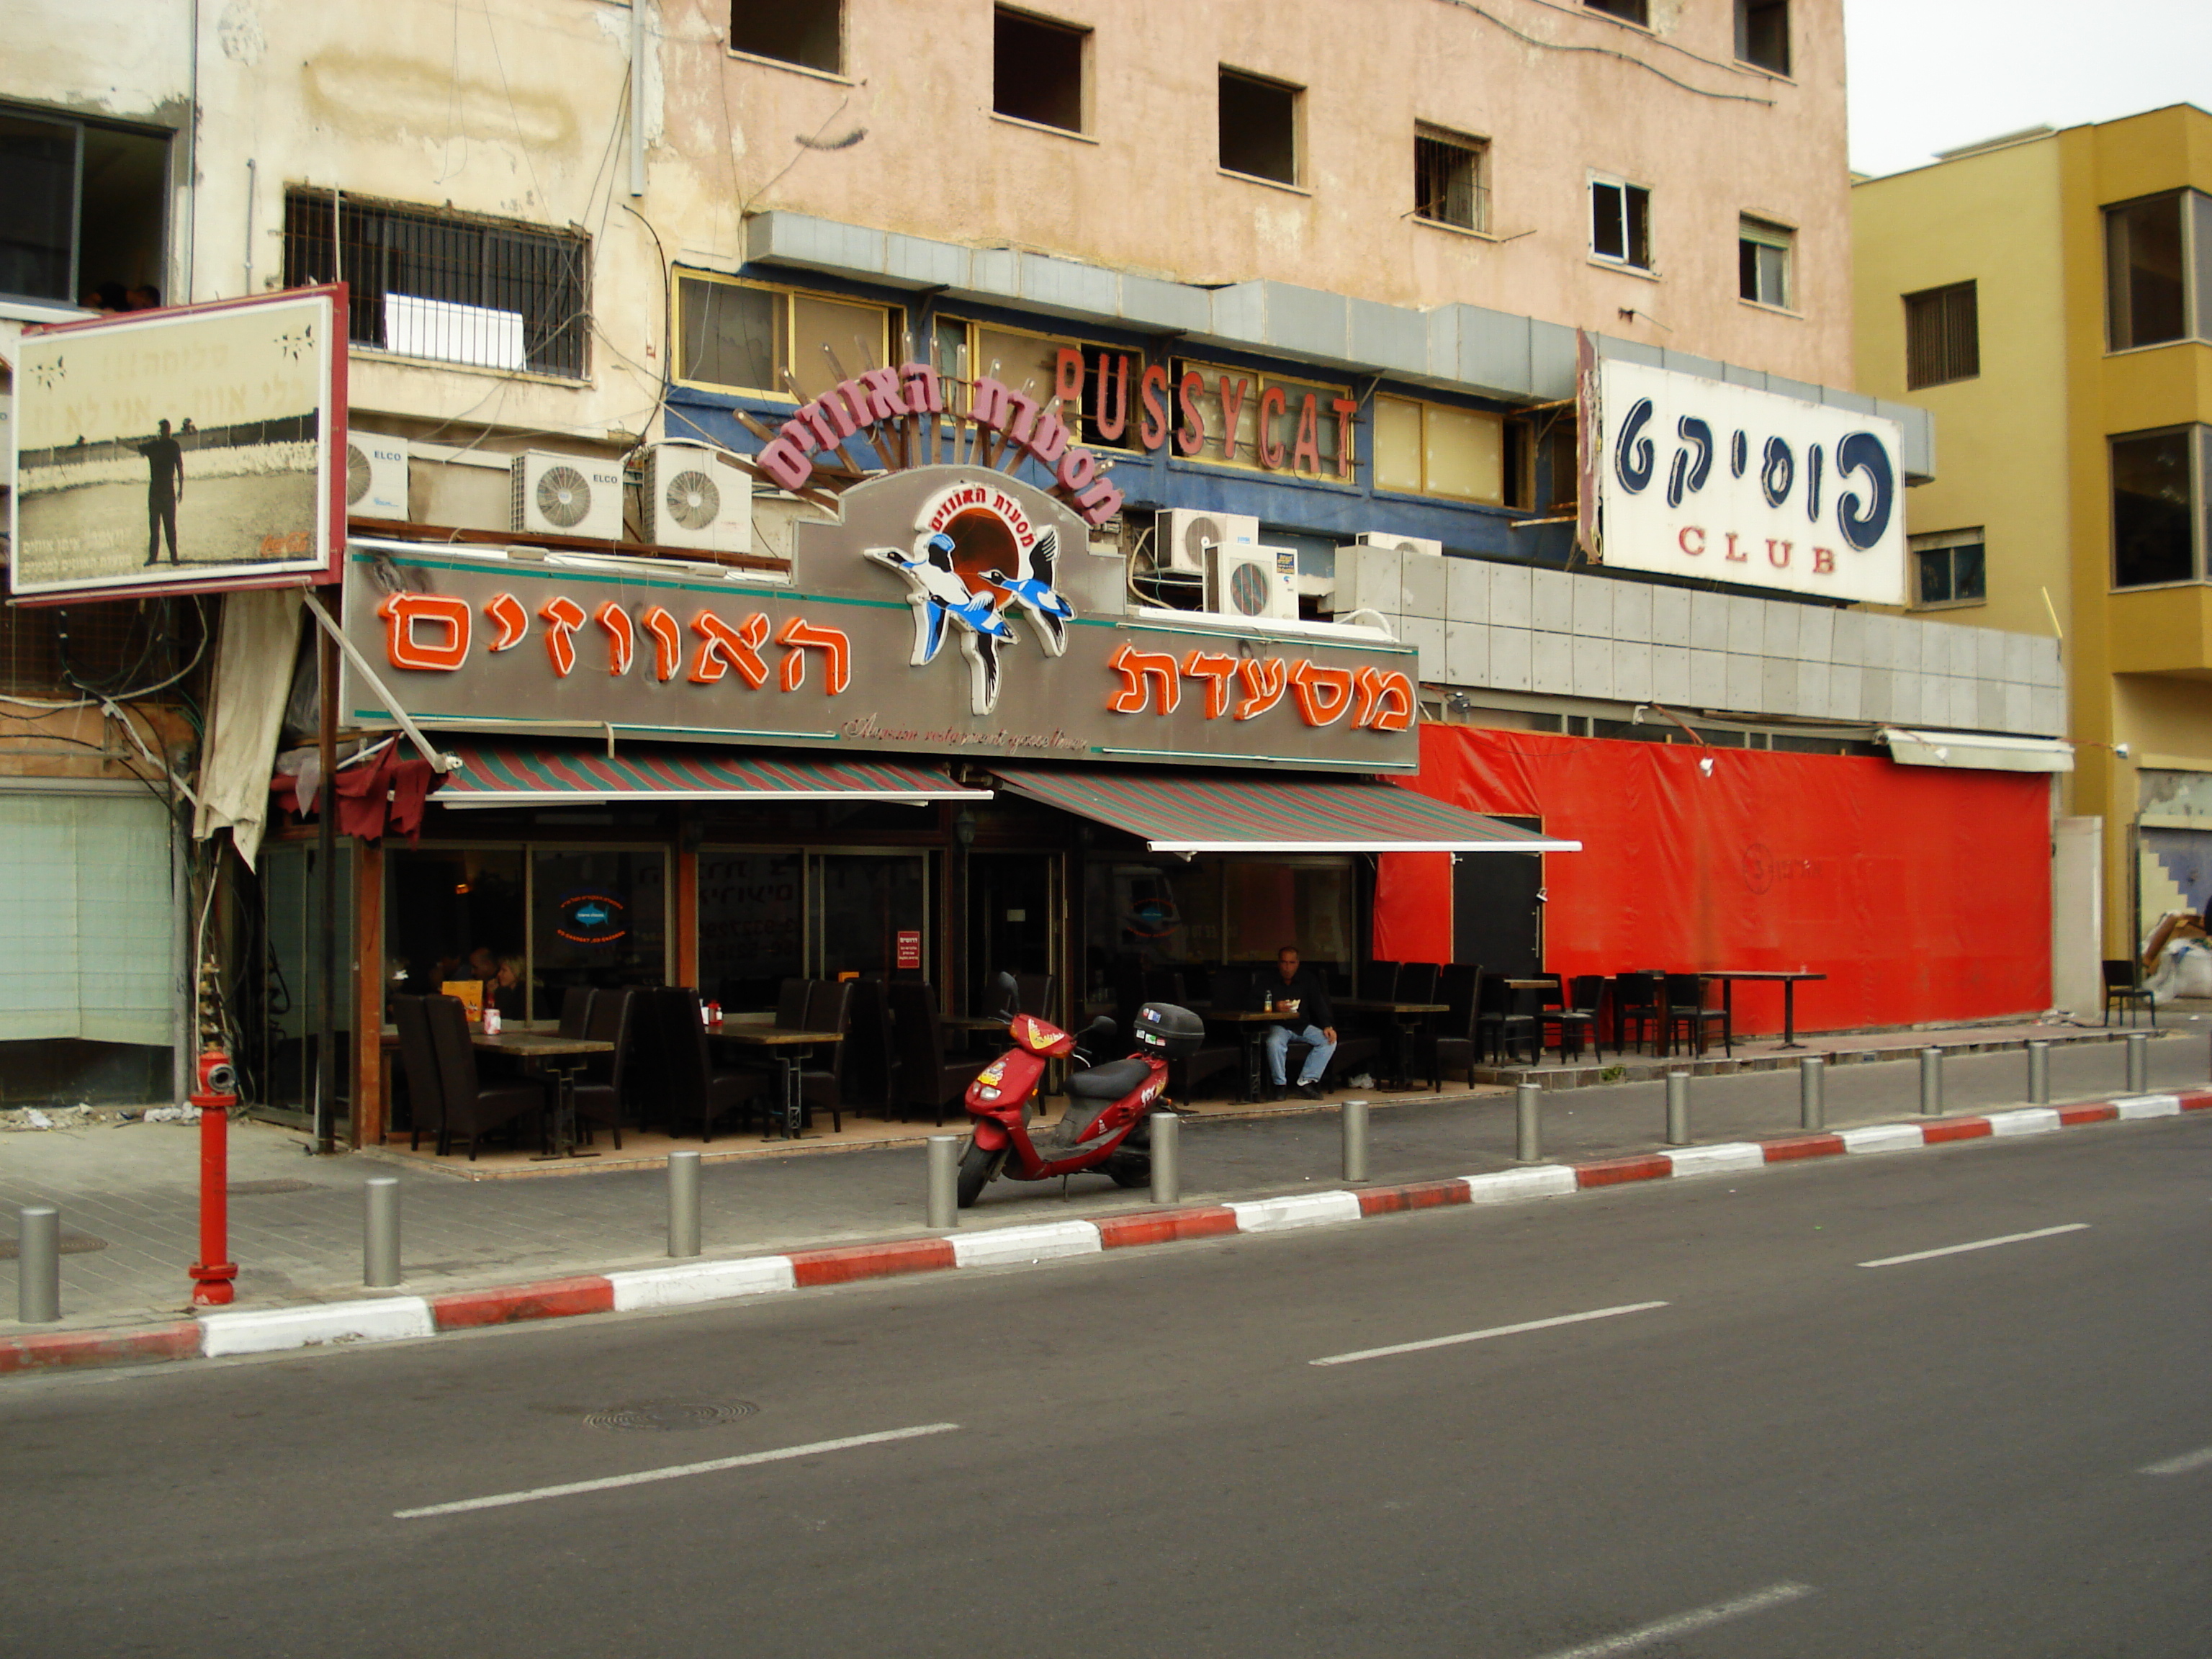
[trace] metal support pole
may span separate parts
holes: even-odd
[[[401,1281],[400,1219],[401,1216],[400,1183],[395,1176],[374,1176],[364,1182],[365,1216],[363,1284],[369,1288],[396,1287]]]
[[[1931,1116],[1941,1115],[1943,1110],[1942,1072],[1942,1051],[1939,1046],[1927,1046],[1920,1051],[1920,1111],[1923,1115]]]
[[[1540,1103],[1543,1091],[1539,1085],[1524,1083],[1516,1085],[1516,1158],[1522,1163],[1534,1163],[1542,1159]]]
[[[1350,1183],[1368,1180],[1369,1103],[1366,1100],[1346,1099],[1341,1105],[1342,1157],[1343,1179]]]
[[[2140,1094],[2148,1091],[2148,1045],[2149,1039],[2148,1033],[2130,1033],[2125,1039],[2125,1070],[2127,1091],[2131,1094]]]
[[[1180,1117],[1173,1112],[1154,1112],[1148,1118],[1150,1152],[1150,1199],[1156,1204],[1170,1204],[1180,1200]]]
[[[1815,1131],[1825,1129],[1825,1056],[1811,1055],[1800,1060],[1801,1103],[1801,1127],[1806,1130]]]
[[[338,970],[336,946],[336,747],[338,654],[327,633],[318,635],[319,780],[317,794],[317,877],[318,932],[315,951],[317,988],[313,1006],[316,1036],[313,1079],[312,1116],[315,1152],[325,1156],[335,1152],[336,1038],[335,978]],[[307,604],[319,610],[324,603],[319,593],[311,592]]]
[[[1685,1146],[1691,1143],[1689,1106],[1690,1073],[1669,1072],[1666,1079],[1666,1144],[1672,1146]]]
[[[701,1154],[695,1151],[672,1151],[666,1157],[668,1219],[667,1255],[675,1258],[696,1256],[701,1253],[700,1182]]]
[[[58,1211],[51,1205],[23,1206],[19,1212],[19,1320],[22,1324],[55,1322],[61,1318],[59,1285],[59,1237]]]
[[[927,1225],[934,1230],[950,1230],[958,1225],[957,1179],[963,1137],[957,1135],[931,1135],[927,1141]]]
[[[2050,1099],[2050,1074],[2049,1066],[2051,1046],[2049,1041],[2032,1040],[2027,1042],[2027,1099],[2030,1104],[2048,1105]]]

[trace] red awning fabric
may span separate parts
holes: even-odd
[[[343,834],[368,840],[380,839],[389,830],[405,835],[411,842],[418,838],[427,798],[439,785],[439,776],[427,761],[410,754],[403,759],[400,745],[394,742],[374,758],[339,768],[336,776],[337,830]],[[300,816],[297,776],[281,773],[271,779],[270,790],[277,806],[290,815]]]

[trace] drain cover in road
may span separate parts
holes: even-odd
[[[759,1407],[747,1401],[647,1401],[618,1405],[590,1413],[585,1419],[588,1425],[608,1430],[670,1431],[709,1428],[754,1415]]]

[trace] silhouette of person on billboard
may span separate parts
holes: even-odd
[[[171,564],[179,564],[175,509],[182,490],[184,472],[181,446],[171,434],[170,421],[160,420],[158,435],[137,447],[137,451],[149,462],[149,555],[145,563],[150,567],[158,562],[162,534],[166,532]]]

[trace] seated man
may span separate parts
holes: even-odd
[[[1296,1091],[1305,1098],[1322,1098],[1320,1082],[1338,1042],[1333,1009],[1322,975],[1302,968],[1297,949],[1286,945],[1278,952],[1278,975],[1258,974],[1253,987],[1253,1008],[1277,1012],[1281,1018],[1267,1027],[1263,1039],[1273,1098],[1282,1099],[1286,1093],[1285,1063],[1289,1046],[1294,1040],[1309,1045]]]

